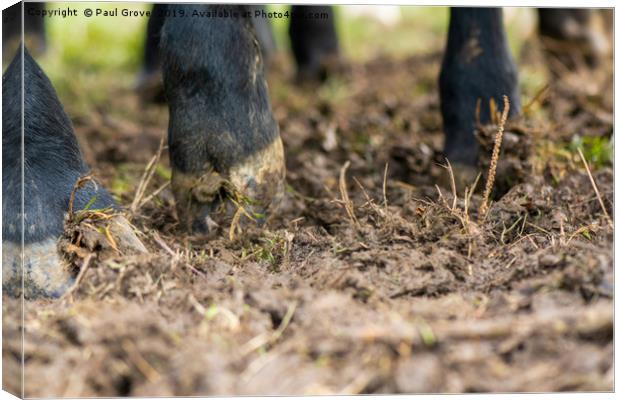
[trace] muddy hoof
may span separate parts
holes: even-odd
[[[172,188],[176,201],[177,212],[182,225],[194,234],[211,237],[222,231],[228,231],[231,236],[246,223],[263,224],[268,216],[271,215],[281,200],[284,190],[285,175],[284,154],[281,139],[277,136],[272,144],[234,165],[230,169],[220,172],[212,168],[202,173],[188,173],[173,168],[172,179]]]
[[[79,271],[66,252],[67,248],[60,246],[56,237],[49,237],[42,240],[24,245],[22,253],[20,244],[7,241],[3,242],[2,248],[3,276],[2,283],[3,291],[11,296],[18,297],[23,293],[25,299],[46,298],[59,298],[74,285],[76,277]],[[133,231],[129,223],[124,217],[118,215],[113,217],[105,224],[104,231],[110,232],[104,236],[98,231],[89,233],[85,231],[81,239],[97,245],[83,251],[90,251],[102,258],[97,252],[105,252],[106,246],[92,239],[98,235],[104,238],[101,242],[107,241],[115,246],[114,252],[109,255],[127,255],[148,252],[145,247]]]
[[[3,146],[2,150],[3,162],[2,248],[3,292],[10,296],[23,296],[29,299],[41,297],[59,297],[73,285],[76,273],[58,249],[58,239],[63,235],[66,213],[75,216],[87,212],[104,213],[99,210],[116,208],[114,201],[108,192],[90,178],[81,178],[89,173],[79,148],[71,123],[60,102],[50,81],[28,52],[24,49],[22,81],[22,54],[20,49],[7,69],[3,77]],[[126,225],[123,219],[113,218],[106,232],[119,248],[145,249],[134,234]],[[23,139],[26,145],[21,153],[22,129],[22,92],[24,96]],[[22,162],[27,168],[23,170],[22,181]]]
[[[195,234],[211,236],[223,229],[232,236],[244,222],[262,223],[273,210],[283,192],[285,171],[284,154],[277,124],[271,108],[260,47],[251,20],[218,18],[207,24],[197,24],[190,19],[170,18],[164,22],[161,38],[164,86],[170,110],[170,119],[168,135],[169,152],[172,169],[172,188],[181,225]],[[173,13],[240,13],[248,11],[245,6],[206,5],[169,5]]]
[[[2,283],[3,292],[11,296],[18,297],[23,293],[26,299],[42,297],[59,297],[73,285],[75,276],[70,270],[68,265],[64,263],[57,249],[57,244],[55,238],[50,238],[37,242],[24,245],[23,254],[21,244],[3,240],[2,249],[2,262],[3,266]]]

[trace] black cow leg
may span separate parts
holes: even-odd
[[[476,104],[480,99],[480,122],[484,124],[490,121],[489,103],[493,98],[499,110],[503,109],[502,95],[508,95],[510,102],[510,116],[520,112],[520,100],[518,88],[517,69],[510,53],[504,30],[501,8],[452,8],[450,14],[450,23],[447,44],[439,78],[441,108],[444,130],[446,136],[444,150],[446,156],[451,162],[473,166],[476,162],[478,147],[474,134],[476,123]]]
[[[595,67],[607,51],[609,44],[603,33],[595,29],[593,22],[594,11],[590,9],[582,9],[538,8],[539,22],[539,33],[545,49],[549,55],[559,61],[569,70],[575,68],[581,58],[588,67]]]
[[[161,103],[165,101],[161,70],[161,59],[159,51],[161,31],[167,12],[167,4],[157,3],[153,5],[153,7],[147,26],[146,37],[145,41],[143,66],[136,83],[136,89],[143,101],[148,102],[156,102]],[[270,22],[267,18],[256,18],[254,13],[262,11],[265,7],[262,5],[252,5],[248,7],[252,17],[251,19],[259,42],[264,60],[267,60],[274,55],[277,49]],[[171,13],[171,18],[175,17]]]
[[[283,193],[285,168],[283,151],[278,126],[273,116],[264,75],[261,52],[250,18],[168,18],[164,23],[161,40],[164,87],[170,110],[169,133],[169,150],[172,169],[172,185],[180,220],[185,227],[196,233],[206,234],[216,232],[215,225],[230,218],[232,212],[242,219],[250,218],[261,221]],[[168,7],[178,15],[191,15],[195,13],[238,13],[249,12],[245,6],[187,5],[175,4]]]
[[[146,35],[144,49],[144,56],[142,69],[139,74],[136,85],[136,89],[141,98],[145,101],[164,102],[163,87],[161,72],[161,62],[159,50],[161,31],[166,15],[167,5],[160,3],[154,4],[147,25]]]
[[[40,16],[32,15],[44,9],[45,3],[26,2],[24,6],[24,33],[26,45],[36,54],[44,52],[46,45],[46,39],[44,25],[44,19]],[[2,10],[3,26],[2,30],[3,38],[3,58],[6,60],[14,54],[21,40],[22,24],[21,13],[22,15],[22,3],[20,2]]]
[[[71,192],[78,178],[88,173],[88,169],[82,157],[71,123],[60,102],[48,78],[24,48],[24,58],[20,48],[3,76],[2,151],[3,180],[2,230],[3,234],[2,249],[2,286],[5,293],[18,297],[22,292],[26,298],[43,297],[58,297],[72,285],[74,276],[57,251],[57,241],[63,230],[64,218],[68,208]],[[76,192],[74,210],[81,210],[94,198],[91,208],[115,207],[112,197],[100,186],[90,182]],[[24,86],[24,106],[23,147],[21,133],[22,81]],[[127,224],[121,217],[110,229],[118,232],[116,223]],[[22,235],[24,244],[23,255],[21,251]],[[24,74],[22,78],[22,59]]]
[[[297,78],[301,81],[321,81],[325,80],[332,64],[338,62],[339,52],[339,46],[334,18],[335,18],[333,7],[329,6],[302,6],[292,5],[289,33],[292,50],[297,66]]]

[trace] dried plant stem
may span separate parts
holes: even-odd
[[[61,300],[69,298],[73,299],[73,293],[77,290],[81,283],[87,270],[89,269],[91,258],[92,260],[93,254],[89,253],[85,257],[77,277],[70,289],[61,296]]]
[[[387,213],[388,202],[387,197],[387,179],[388,167],[388,163],[386,163],[385,166],[383,177],[383,184],[382,188],[383,196],[383,205],[385,209],[386,213]]]
[[[354,212],[353,204],[349,197],[346,184],[346,171],[350,165],[350,161],[347,161],[343,166],[340,171],[339,183],[339,187],[341,196],[341,200],[344,206],[346,212],[349,217],[353,223],[357,226],[358,222]]]
[[[499,124],[497,133],[496,133],[494,145],[484,192],[483,199],[478,212],[478,217],[481,221],[485,216],[488,210],[488,201],[493,187],[502,141],[505,125],[509,114],[510,104],[508,97],[509,96],[503,95],[504,107]]]
[[[534,106],[534,105],[542,100],[544,96],[548,91],[550,87],[549,83],[547,83],[540,89],[530,101],[527,105],[525,105],[522,109],[521,115],[527,115],[530,110],[530,108]]]
[[[453,200],[451,210],[453,211],[456,209],[458,198],[455,179],[452,167],[448,159],[446,157],[446,161],[447,165],[446,167],[449,173],[450,179],[451,189],[453,197]]]
[[[92,175],[89,174],[81,177],[77,180],[71,192],[69,201],[68,210],[69,220],[72,220],[74,215],[74,209],[73,211],[75,198],[78,189],[83,188],[87,181],[92,181],[95,186],[96,191],[97,189],[97,184]]]
[[[291,321],[297,307],[297,302],[292,302],[289,306],[279,326],[274,332],[270,334],[266,332],[252,338],[241,347],[240,352],[243,356],[245,356],[268,344],[272,344],[279,340]]]
[[[592,175],[587,162],[580,148],[577,148],[578,152],[581,159],[584,165],[597,198],[601,207],[610,227],[613,229],[613,222],[607,211],[599,191],[597,186]]]
[[[162,137],[159,144],[158,149],[156,153],[151,159],[147,165],[142,176],[135,193],[134,198],[130,207],[131,214],[134,214],[138,211],[140,207],[146,203],[146,201],[142,201],[143,198],[148,185],[156,169],[156,167],[161,157],[164,147],[164,138]]]

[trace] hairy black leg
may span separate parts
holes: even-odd
[[[325,80],[330,64],[337,60],[339,56],[339,46],[335,23],[335,17],[333,7],[329,6],[308,6],[292,5],[289,33],[292,50],[297,66],[297,75],[299,80]]]
[[[45,8],[45,3],[39,2],[24,2],[24,33],[27,46],[36,54],[45,51],[46,41],[44,22],[44,18],[40,16],[40,12]],[[22,1],[2,10],[3,26],[2,28],[3,54],[4,59],[9,59],[15,52],[21,40],[22,24]]]
[[[582,8],[575,9],[545,8],[538,8],[539,23],[538,27],[542,42],[548,54],[563,64],[569,70],[575,68],[578,62],[577,58],[583,59],[587,65],[593,67],[597,65],[601,57],[605,55],[608,50],[609,44],[604,34],[594,25],[593,20],[595,16],[594,10]]]
[[[234,209],[238,217],[261,220],[282,193],[285,172],[283,150],[278,127],[272,113],[259,45],[250,18],[236,17],[203,17],[212,13],[231,16],[249,12],[247,6],[187,5],[175,4],[168,7],[178,15],[203,15],[202,18],[167,18],[163,26],[161,42],[165,91],[170,110],[169,131],[169,151],[172,168],[172,187],[176,200],[178,213],[183,225],[197,233],[213,232],[214,224],[228,218]]]
[[[161,74],[161,60],[159,50],[161,31],[165,18],[167,10],[167,4],[157,3],[153,5],[147,25],[143,57],[143,64],[137,80],[136,89],[138,93],[144,101],[164,102],[163,89],[163,84]]]
[[[165,18],[168,14],[167,4],[157,3],[153,5],[150,18],[147,24],[147,28],[144,49],[144,55],[143,66],[137,80],[136,89],[144,101],[165,102],[161,70],[161,59],[159,51],[161,31]],[[269,20],[265,18],[255,18],[255,12],[264,10],[266,6],[260,5],[248,5],[248,9],[251,13],[253,23],[257,38],[260,44],[263,58],[265,60],[274,55],[277,48]],[[175,17],[172,12],[170,14],[171,19]]]
[[[81,154],[71,123],[60,102],[48,78],[26,50],[22,58],[21,47],[3,76],[2,151],[2,177],[3,203],[2,208],[3,256],[3,290],[12,295],[20,295],[23,280],[26,297],[58,297],[69,287],[74,277],[64,264],[57,250],[57,239],[62,233],[72,189],[79,178],[89,172]],[[90,208],[116,207],[112,198],[100,185],[89,183],[77,191],[74,202],[74,210],[80,210],[90,203]],[[21,253],[22,234],[23,235],[23,259]],[[22,134],[22,109],[23,113],[23,139]],[[22,104],[22,83],[24,87]]]
[[[158,3],[153,5],[150,18],[147,24],[147,28],[144,51],[144,66],[145,70],[152,71],[158,70],[160,67],[159,46],[162,26],[164,22],[167,4]]]
[[[504,30],[501,8],[452,8],[450,12],[450,21],[447,45],[444,56],[439,80],[441,109],[444,129],[446,137],[444,151],[450,162],[468,165],[475,165],[478,147],[474,134],[476,123],[476,104],[480,99],[480,122],[484,124],[490,121],[489,103],[492,98],[497,105],[499,110],[503,109],[502,95],[508,95],[511,104],[510,116],[518,114],[520,109],[520,98],[518,88],[517,70],[509,49]]]

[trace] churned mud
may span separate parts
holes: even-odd
[[[71,225],[62,244],[78,269],[89,261],[78,285],[61,300],[26,302],[24,320],[25,395],[40,396],[418,393],[423,392],[613,390],[613,227],[602,206],[612,216],[613,178],[611,163],[594,143],[607,143],[612,133],[612,70],[562,76],[523,95],[524,115],[506,126],[496,188],[486,217],[479,214],[486,174],[481,177],[474,192],[453,191],[445,176],[437,85],[440,53],[400,59],[381,57],[364,64],[352,64],[320,87],[300,88],[292,83],[290,63],[275,60],[270,79],[273,106],[287,151],[288,185],[283,205],[265,229],[248,228],[243,236],[231,235],[204,243],[180,231],[170,190],[166,147],[158,150],[167,127],[165,105],[142,105],[129,89],[110,95],[109,106],[73,120],[82,148],[98,179],[116,194],[150,253],[146,255],[125,255],[107,237],[95,214],[83,220],[90,225]],[[21,342],[19,302],[4,297],[4,385],[18,392]],[[486,171],[497,126],[481,127],[480,172]],[[583,147],[600,199],[576,149]]]

